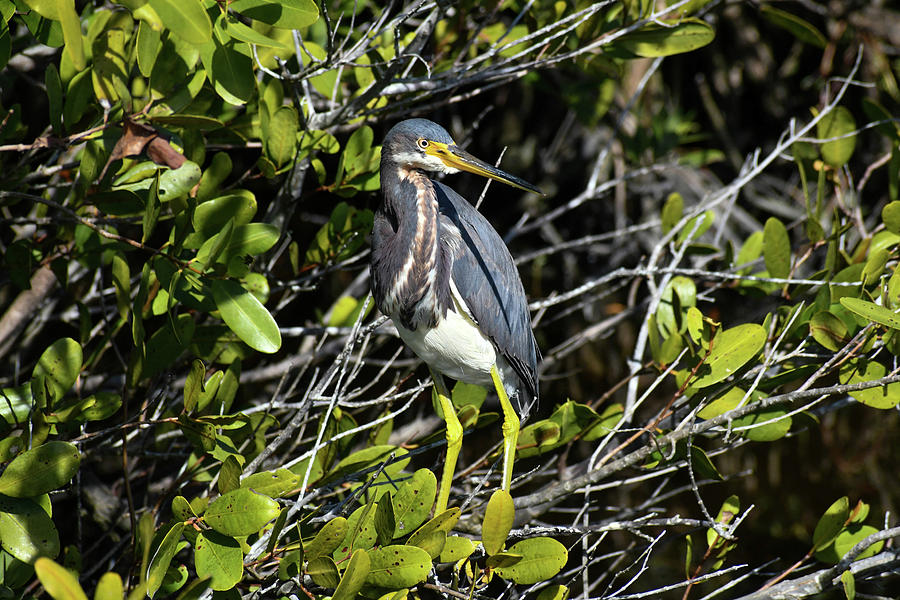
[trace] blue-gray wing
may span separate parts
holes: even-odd
[[[519,377],[521,383],[514,402],[521,418],[525,419],[538,400],[537,366],[540,354],[531,327],[531,320],[524,288],[513,259],[501,237],[484,217],[467,201],[446,185],[435,182],[440,212],[457,228],[462,244],[453,255],[452,276],[456,287],[482,331],[495,345]]]

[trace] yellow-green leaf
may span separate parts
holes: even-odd
[[[856,141],[856,134],[850,135],[856,128],[855,120],[849,110],[841,106],[836,106],[817,123],[817,138],[822,139],[841,138],[822,143],[820,150],[824,161],[832,167],[838,168],[846,164],[854,152]]]
[[[757,355],[763,347],[767,337],[765,329],[758,324],[746,323],[721,332],[712,340],[710,352],[705,361],[705,365],[709,370],[691,383],[692,388],[700,389],[722,381],[734,373]]]
[[[826,47],[826,38],[817,28],[807,21],[791,13],[775,8],[768,4],[763,4],[760,10],[762,16],[775,25],[789,32],[800,41],[822,48]]]
[[[863,358],[857,358],[846,362],[841,368],[839,375],[840,382],[844,384],[850,384],[866,382],[877,380],[886,376],[887,370],[881,363]],[[900,383],[892,383],[890,384],[849,392],[850,396],[861,403],[874,408],[883,409],[890,409],[900,403]]]
[[[413,586],[425,581],[432,566],[431,558],[425,550],[414,546],[390,545],[374,549],[368,552],[370,560],[370,571],[365,583],[373,586],[396,589]]]
[[[279,513],[278,503],[272,499],[247,489],[236,489],[214,500],[209,506],[204,516],[204,521],[215,530],[226,535],[237,536],[244,536],[259,532],[267,523],[277,517]]]
[[[496,572],[499,576],[523,585],[529,585],[552,578],[565,566],[568,556],[565,546],[555,539],[547,537],[539,537],[521,540],[508,549],[508,553],[521,555],[523,559],[508,567],[497,568]]]
[[[823,548],[832,542],[847,522],[850,513],[849,500],[846,495],[833,503],[825,512],[816,525],[813,536],[813,544],[817,550]]]
[[[281,347],[281,336],[277,324],[274,319],[256,297],[236,282],[229,280],[213,280],[211,285],[216,306],[225,322],[234,333],[245,343],[256,350],[266,353],[274,353]]]
[[[309,543],[305,545],[304,549],[307,560],[312,560],[318,557],[333,553],[344,539],[348,531],[348,521],[343,517],[336,517],[324,524],[313,540]]]
[[[199,45],[210,41],[212,37],[212,24],[206,11],[200,0],[148,0],[150,6],[154,9],[168,29],[177,35],[186,42]]]
[[[36,560],[34,565],[35,573],[49,596],[56,600],[87,600],[87,596],[72,571],[48,558],[43,557]]]
[[[791,265],[791,249],[789,237],[786,229],[782,222],[775,217],[770,217],[766,222],[763,237],[763,253],[766,267],[770,275],[775,278],[786,278],[790,275]]]
[[[509,493],[504,490],[496,490],[492,495],[487,506],[482,527],[482,542],[488,555],[496,554],[502,550],[514,521],[514,503]]]
[[[711,43],[715,36],[715,31],[710,25],[699,19],[690,18],[678,20],[664,21],[660,23],[651,23],[636,31],[628,34],[615,42],[617,47],[621,47],[640,57],[661,57],[684,53],[703,47]]]
[[[332,600],[354,600],[368,577],[370,570],[371,562],[365,549],[358,549],[353,552],[349,563],[332,597]]]
[[[893,329],[900,329],[900,314],[894,312],[888,309],[868,301],[852,297],[842,297],[840,300],[841,305],[854,313],[859,315],[867,320],[879,323]]]
[[[16,497],[34,497],[61,488],[69,482],[78,470],[81,457],[76,447],[72,443],[54,440],[20,454],[8,466],[0,477],[0,494]]]
[[[241,579],[243,571],[243,555],[240,544],[232,537],[213,531],[206,531],[198,534],[195,542],[194,557],[195,567],[198,577],[205,578],[210,578],[209,587],[214,590],[221,591],[228,590],[234,587]]]
[[[178,544],[185,526],[184,523],[176,523],[169,530],[160,542],[159,546],[155,550],[151,550],[152,556],[149,561],[149,565],[146,579],[147,587],[147,595],[152,599],[162,584],[166,573],[173,558],[178,548]]]

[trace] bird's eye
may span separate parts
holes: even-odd
[[[428,140],[424,139],[425,138],[421,138],[417,141],[419,148],[423,149],[427,148],[429,144]]]

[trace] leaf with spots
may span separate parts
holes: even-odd
[[[360,548],[368,550],[374,546],[377,539],[377,533],[375,527],[375,510],[377,502],[373,501],[356,509],[347,520],[347,530],[343,540],[337,547],[333,555],[334,559],[339,562],[349,557],[352,552]]]
[[[311,561],[318,557],[327,555],[333,553],[344,539],[348,531],[348,521],[343,517],[336,517],[325,524],[310,543],[304,545],[305,556],[307,560]]]
[[[256,493],[251,490],[242,488],[231,491],[212,502],[204,515],[205,522],[215,530],[222,534],[234,536],[244,536],[259,532],[267,523],[277,517],[279,513],[278,503],[269,497]]]
[[[80,463],[80,455],[76,447],[71,443],[59,441],[49,441],[42,445],[22,453],[13,460],[0,477],[0,494],[16,497],[34,497],[61,488],[69,482],[78,470]]]
[[[410,480],[403,484],[391,500],[393,508],[395,526],[393,536],[397,538],[411,533],[427,519],[435,499],[437,487],[436,477],[430,470],[422,468],[416,471]]]
[[[14,498],[0,495],[0,538],[4,550],[17,559],[26,563],[32,563],[41,556],[53,558],[58,555],[60,548],[58,533],[47,511],[34,500],[29,498]]]
[[[207,531],[198,534],[196,540],[194,558],[197,575],[202,578],[210,577],[209,587],[214,590],[221,591],[230,589],[240,581],[243,571],[243,554],[239,543],[232,537],[220,534],[215,531]]]
[[[432,565],[430,555],[424,550],[414,546],[392,545],[375,549],[368,552],[370,560],[370,571],[365,583],[373,586],[392,589],[396,589],[414,586],[425,581]]]

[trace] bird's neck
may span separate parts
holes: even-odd
[[[443,276],[444,266],[441,261],[439,207],[434,184],[423,171],[391,164],[382,169],[382,208],[395,226],[393,238],[386,245],[380,256],[373,256],[373,260],[387,260],[391,262],[390,267],[381,271],[390,273],[391,281],[385,283],[385,295],[382,310],[396,319],[406,328],[414,330],[423,325],[433,327],[445,311],[446,299],[441,298],[438,283]]]

